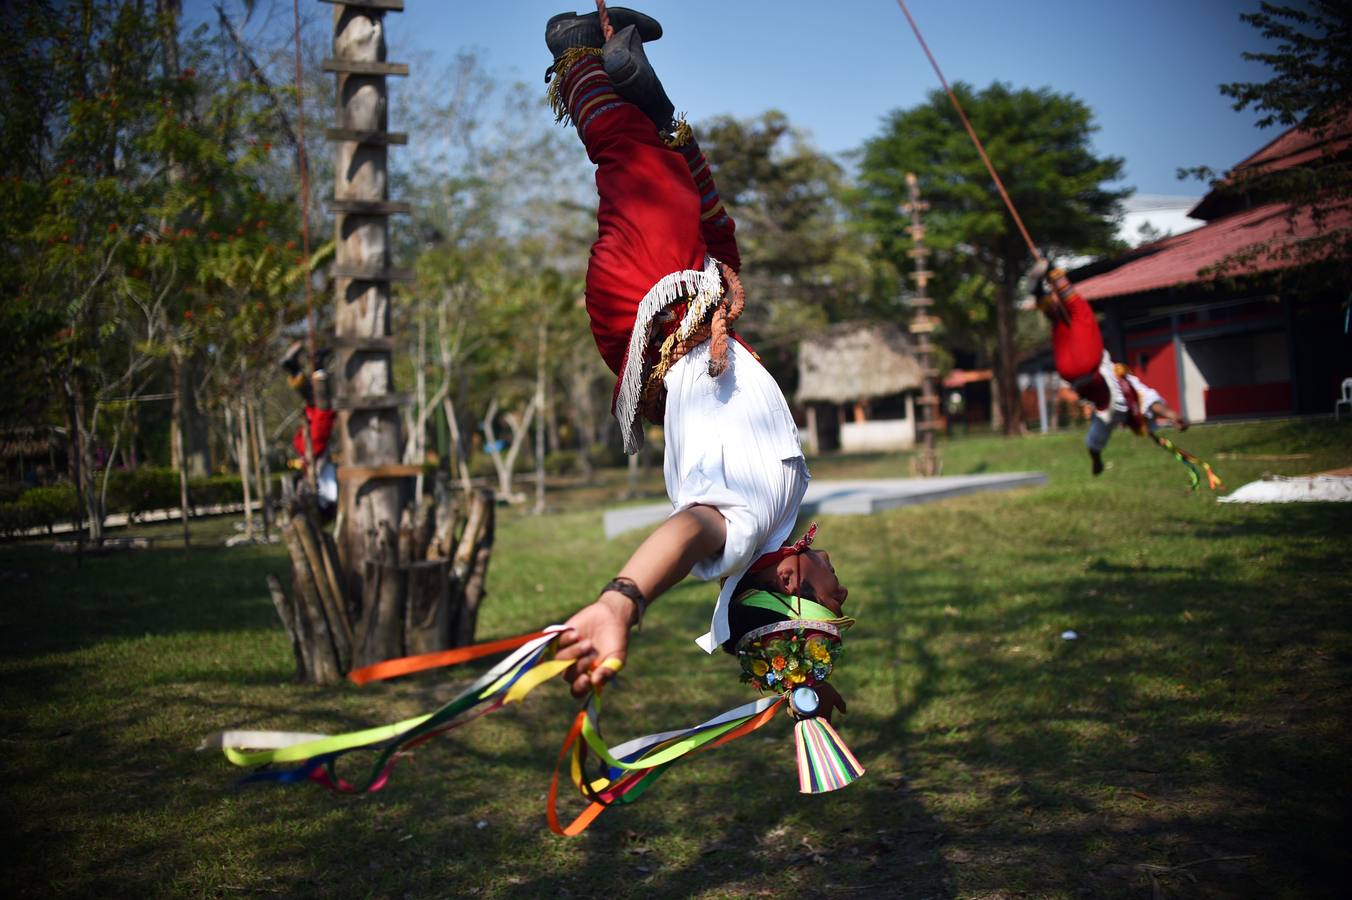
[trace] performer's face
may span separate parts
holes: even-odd
[[[828,552],[814,550],[808,550],[785,561],[792,562],[792,570],[787,573],[785,588],[792,594],[818,602],[838,615],[842,614],[843,605],[848,595],[848,589],[840,583]]]

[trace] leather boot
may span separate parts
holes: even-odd
[[[554,16],[547,22],[545,38],[548,48],[556,60],[567,50],[575,48],[600,48],[605,42],[597,12],[585,14],[566,12]],[[607,8],[611,24],[617,33],[624,28],[630,26],[636,27],[641,41],[656,41],[663,35],[661,25],[653,18],[637,11],[621,7]]]
[[[636,27],[632,25],[616,32],[602,47],[602,59],[605,71],[610,78],[617,93],[644,112],[662,134],[670,131],[675,108],[666,94],[654,70],[646,58],[640,33]]]

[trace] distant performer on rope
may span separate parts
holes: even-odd
[[[1168,406],[1161,395],[1130,372],[1127,366],[1113,362],[1104,346],[1102,336],[1093,312],[1086,300],[1073,288],[1064,271],[1041,259],[1029,273],[1031,301],[1051,322],[1053,356],[1058,373],[1093,410],[1085,442],[1095,477],[1104,471],[1102,455],[1114,428],[1119,425],[1153,440],[1190,468],[1193,489],[1201,482],[1199,469],[1204,470],[1212,490],[1223,485],[1207,463],[1178,448],[1156,431],[1163,425],[1171,425],[1181,431],[1188,429],[1188,421]]]
[[[586,303],[597,348],[617,378],[612,403],[627,453],[636,452],[643,442],[643,418],[663,424],[666,444],[664,474],[674,513],[647,538],[595,601],[572,616],[558,656],[577,661],[564,675],[578,696],[611,677],[647,604],[690,573],[704,579],[723,579],[708,633],[696,641],[707,652],[736,648],[730,613],[742,630],[764,615],[784,620],[793,611],[743,610],[734,601],[756,588],[816,602],[838,617],[847,594],[825,553],[809,548],[810,537],[786,546],[810,478],[787,401],[755,353],[729,328],[743,306],[734,222],[724,209],[707,162],[686,123],[673,118],[674,108],[643,52],[643,42],[657,40],[663,31],[655,20],[631,9],[609,9],[614,35],[606,41],[599,14],[563,13],[548,20],[545,43],[555,59],[546,76],[556,115],[574,126],[596,170],[599,233],[591,251],[586,281]]]
[[[331,407],[330,393],[326,366],[330,351],[323,349],[317,352],[313,377],[307,377],[303,357],[303,341],[295,341],[288,348],[279,363],[287,375],[288,383],[304,403],[303,412],[309,429],[317,475],[317,497],[321,511],[327,514],[336,508],[337,498],[336,468],[329,459],[327,451],[337,414]],[[306,450],[306,423],[297,428],[292,442],[298,456],[290,464],[303,474],[305,470]]]

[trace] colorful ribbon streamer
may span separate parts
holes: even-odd
[[[817,717],[800,719],[794,728],[801,793],[822,793],[843,788],[862,776],[864,769],[826,719]]]
[[[203,746],[220,746],[231,763],[243,767],[270,766],[282,763],[301,763],[292,769],[263,769],[240,780],[244,783],[267,781],[289,783],[310,779],[341,792],[373,792],[384,786],[392,768],[406,752],[421,743],[521,699],[535,687],[562,672],[572,661],[553,659],[555,644],[565,626],[552,626],[543,631],[465,649],[456,657],[457,662],[478,658],[515,645],[516,651],[481,676],[462,692],[434,712],[382,726],[334,736],[272,732],[226,731],[207,739]],[[366,778],[351,784],[335,772],[335,761],[348,753],[365,749],[381,751]],[[426,656],[386,662],[361,671],[364,682],[426,668]],[[484,703],[488,703],[472,716],[456,718]]]
[[[555,659],[558,638],[566,626],[556,625],[537,632],[465,648],[383,662],[351,672],[349,678],[359,684],[460,663],[509,650],[513,652],[436,711],[394,723],[335,736],[271,731],[222,731],[204,741],[203,747],[220,746],[231,764],[259,769],[239,781],[287,784],[311,780],[335,791],[351,793],[375,792],[385,786],[395,764],[415,746],[523,698],[537,686],[561,674],[573,661]],[[598,687],[578,713],[560,751],[547,798],[547,817],[551,831],[565,835],[580,834],[610,805],[635,801],[673,764],[694,752],[716,748],[765,726],[785,703],[784,697],[766,697],[742,705],[690,728],[651,734],[608,748],[600,732],[601,692]],[[812,726],[811,750],[799,746],[800,769],[809,764],[813,776],[799,775],[826,790],[844,786],[862,774],[862,768],[827,723]],[[558,774],[567,758],[571,780],[589,805],[566,827],[557,817]],[[338,775],[335,763],[346,754],[360,750],[380,751],[366,778],[350,783]],[[586,776],[589,754],[602,766],[595,777]],[[622,664],[614,658],[603,663],[617,672]],[[296,763],[287,769],[275,766]]]
[[[1199,488],[1201,477],[1199,466],[1206,474],[1209,489],[1214,490],[1225,488],[1220,478],[1216,475],[1208,463],[1200,458],[1178,447],[1167,438],[1157,433],[1148,434],[1157,445],[1169,451],[1190,470],[1191,490],[1195,491]]]

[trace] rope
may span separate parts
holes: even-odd
[[[315,323],[309,266],[310,262],[310,244],[309,221],[310,189],[308,160],[305,137],[303,72],[301,50],[301,19],[299,11],[299,0],[293,0],[295,81],[297,96],[297,157],[300,179],[300,210],[303,263],[303,288],[306,310],[309,384],[314,385],[316,353]],[[306,477],[312,491],[317,491],[314,445],[308,415],[303,415],[302,422],[305,449]]]
[[[908,21],[975,147],[992,178],[1009,212],[1035,260],[1042,263],[1044,258],[1033,241],[1010,197],[998,173],[991,162],[983,145],[969,121],[957,97],[950,87],[937,62],[922,35],[904,0],[896,0]]]
[[[727,349],[733,323],[741,316],[745,306],[745,291],[736,272],[720,261],[718,265],[725,286],[723,298],[715,306],[708,320],[699,326],[684,339],[679,341],[675,331],[668,335],[660,348],[659,357],[647,377],[639,403],[645,418],[658,424],[662,421],[662,406],[665,398],[664,377],[673,365],[692,350],[707,340],[710,344],[708,374],[715,379],[727,370]]]
[[[603,37],[606,41],[610,40],[614,33],[608,14],[604,0],[595,0],[599,19]]]

